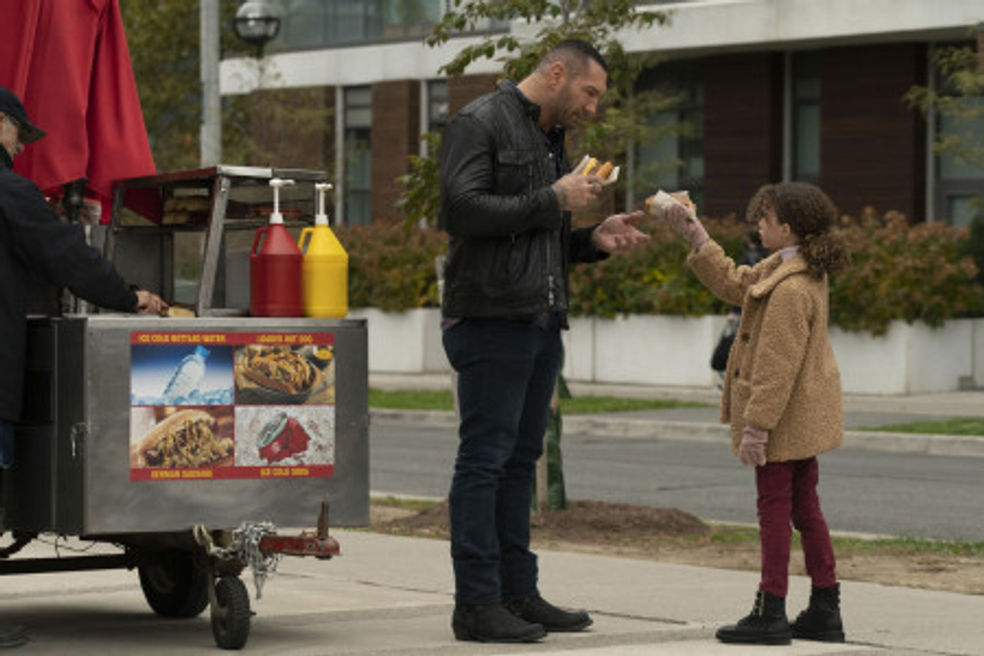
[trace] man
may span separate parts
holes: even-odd
[[[13,462],[14,425],[21,412],[26,326],[25,310],[27,281],[31,271],[54,284],[67,287],[75,294],[98,305],[119,311],[155,314],[168,307],[156,294],[129,287],[110,263],[101,258],[98,252],[86,244],[80,226],[60,223],[38,188],[31,182],[13,172],[13,157],[21,153],[26,145],[43,137],[46,133],[31,123],[21,102],[11,90],[0,87],[0,226],[0,367],[4,374],[0,379],[0,468],[9,468]],[[26,637],[23,627],[0,627],[0,647],[14,647],[25,643]]]
[[[594,114],[607,85],[607,67],[601,55],[589,44],[575,40],[562,42],[547,53],[534,72],[517,84],[506,82],[496,91],[471,102],[452,119],[444,133],[441,150],[441,225],[450,235],[443,299],[443,342],[450,362],[459,375],[460,441],[449,498],[452,552],[457,598],[451,626],[457,639],[500,642],[532,642],[552,631],[580,631],[592,623],[586,611],[565,611],[545,601],[538,593],[536,556],[529,550],[530,487],[535,463],[541,452],[551,396],[560,365],[561,329],[567,327],[569,263],[594,261],[648,242],[648,237],[630,225],[643,213],[613,215],[591,228],[571,230],[570,211],[588,207],[600,196],[602,181],[596,176],[571,173],[564,152],[564,130]]]

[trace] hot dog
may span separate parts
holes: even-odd
[[[599,160],[590,156],[581,172],[582,175],[595,175],[603,180],[607,180],[613,171],[614,165],[610,160],[600,164]]]
[[[689,198],[689,192],[683,191],[668,193],[661,191],[649,197],[644,201],[644,208],[646,213],[652,215],[658,215],[661,208],[665,207],[666,203],[675,201],[687,207],[696,213],[697,207]]]

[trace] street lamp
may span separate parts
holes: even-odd
[[[282,11],[278,3],[267,0],[246,0],[239,8],[233,21],[234,30],[238,37],[244,41],[258,47],[261,53],[264,46],[278,34],[280,26]]]

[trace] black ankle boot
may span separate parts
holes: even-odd
[[[582,630],[591,625],[593,621],[585,610],[568,611],[557,607],[544,600],[539,594],[535,596],[518,600],[507,601],[505,605],[508,610],[518,617],[526,621],[540,625],[548,632],[574,632]]]
[[[791,625],[793,638],[829,642],[844,642],[845,638],[840,611],[839,596],[839,583],[829,587],[821,588],[812,587],[809,605],[797,618]]]
[[[513,614],[500,603],[483,605],[472,605],[456,604],[452,619],[452,629],[457,640],[468,641],[508,643],[537,641],[545,636],[544,628],[539,624],[527,622]]]
[[[733,625],[722,627],[717,631],[716,636],[719,641],[727,643],[735,643],[777,645],[790,644],[792,636],[789,623],[785,611],[785,599],[760,590],[757,594],[754,606],[750,614]]]

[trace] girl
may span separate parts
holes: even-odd
[[[761,550],[761,580],[752,612],[735,624],[718,629],[717,639],[730,643],[787,644],[794,638],[844,642],[834,555],[817,494],[818,470],[816,455],[840,446],[843,435],[843,415],[839,372],[828,337],[828,275],[847,263],[846,249],[829,231],[839,214],[830,199],[819,188],[803,182],[766,184],[749,200],[748,221],[757,223],[763,246],[774,253],[754,266],[737,266],[707,234],[693,210],[674,200],[663,198],[655,202],[671,227],[689,241],[693,249],[686,261],[704,285],[729,305],[742,305],[741,322],[727,362],[722,398],[722,422],[731,422],[732,448],[743,464],[755,467]],[[812,589],[808,608],[790,625],[785,611],[792,526],[799,530]]]

